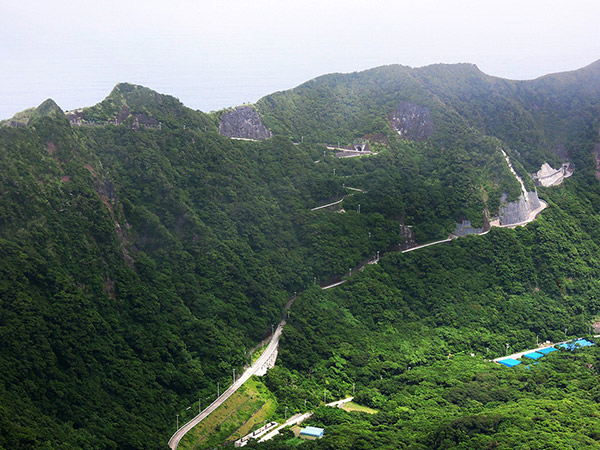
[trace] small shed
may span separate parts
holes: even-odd
[[[309,426],[302,429],[301,430],[299,435],[301,438],[310,439],[318,439],[322,438],[324,433],[324,429],[316,427]]]
[[[504,365],[508,367],[514,367],[520,364],[521,364],[521,362],[517,360],[510,358],[504,358],[506,359],[498,360],[497,362]]]
[[[579,339],[572,341],[559,344],[559,347],[562,348],[569,350],[573,350],[578,348],[591,346],[595,345],[594,342],[590,341],[587,340],[582,338],[583,339]]]
[[[532,352],[528,353],[523,355],[523,356],[530,359],[536,360],[545,356],[543,353],[535,352]]]
[[[586,339],[582,338],[575,341],[574,344],[584,347],[593,346],[594,344],[593,342],[589,341]]]

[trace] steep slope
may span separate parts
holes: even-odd
[[[349,266],[398,240],[397,224],[375,214],[314,214],[309,208],[346,191],[331,173],[329,164],[314,164],[313,154],[320,151],[276,139],[260,144],[232,141],[215,134],[182,127],[155,129],[131,129],[127,124],[71,127],[65,115],[45,105],[34,112],[26,127],[4,127],[0,133],[0,251],[1,259],[0,348],[2,416],[0,448],[48,446],[52,448],[163,448],[175,424],[175,416],[188,406],[191,398],[212,396],[218,383],[225,387],[235,366],[239,370],[246,360],[244,351],[266,336],[290,293]],[[353,240],[353,245],[339,246],[340,240]],[[361,238],[372,232],[372,240]]]
[[[427,449],[472,448],[600,448],[594,418],[598,414],[600,350],[596,347],[588,350],[556,352],[534,363],[525,363],[512,369],[494,364],[490,358],[537,347],[547,340],[557,343],[571,337],[591,334],[590,325],[600,311],[600,284],[595,281],[600,275],[600,221],[597,214],[600,203],[600,190],[591,153],[598,140],[599,114],[569,148],[579,169],[561,188],[542,188],[551,205],[534,223],[512,230],[493,228],[486,236],[475,236],[405,254],[391,254],[336,289],[321,291],[314,289],[299,297],[282,337],[281,362],[266,377],[267,384],[277,395],[280,411],[304,412],[304,399],[308,399],[311,409],[317,408],[324,395],[335,399],[355,395],[355,401],[379,411],[375,416],[320,407],[308,424],[326,428],[326,435],[319,444],[307,444],[306,448],[404,448]],[[292,449],[295,443],[289,435],[258,448]]]
[[[159,129],[165,126],[169,128],[190,128],[204,130],[215,130],[216,124],[210,116],[186,107],[177,98],[167,95],[161,94],[142,86],[126,83],[119,83],[103,101],[94,106],[73,111],[68,113],[68,117],[72,125],[104,125],[108,124],[123,125],[133,129]]]
[[[555,339],[568,316],[577,331],[585,328],[585,318],[596,312],[596,288],[598,229],[594,206],[599,204],[590,152],[599,128],[592,91],[580,120],[566,120],[578,108],[565,109],[559,81],[552,78],[527,84],[488,77],[471,65],[439,66],[417,69],[392,65],[359,74],[323,76],[291,91],[263,98],[256,107],[274,137],[258,142],[235,141],[217,134],[217,115],[205,115],[141,86],[119,84],[101,104],[66,114],[51,100],[20,115],[0,129],[0,368],[0,448],[164,448],[178,418],[184,421],[198,398],[211,398],[247,360],[247,351],[268,335],[289,296],[331,276],[343,274],[378,251],[448,236],[464,218],[480,227],[500,210],[503,195],[508,202],[518,200],[522,190],[503,157],[504,149],[529,191],[534,188],[525,171],[543,161],[561,133],[547,131],[559,123],[574,139],[567,148],[577,169],[566,197],[554,191],[541,191],[552,199],[548,220],[525,231],[493,231],[479,243],[468,238],[423,258],[390,257],[339,292],[321,297],[316,288],[298,302],[300,313],[284,340],[283,363],[298,379],[272,377],[270,384],[294,409],[304,394],[324,388],[342,395],[350,386],[344,367],[377,398],[390,392],[376,382],[389,373],[403,383],[405,366],[445,357],[445,351],[480,350],[485,343],[496,353],[508,337],[514,345],[530,341],[537,331]],[[376,157],[337,159],[317,142],[351,141],[366,134],[376,135]],[[569,86],[578,102],[587,93],[579,84],[595,79],[595,66]],[[430,331],[436,336],[420,350],[403,353],[412,339],[425,340]],[[527,97],[535,88],[540,98],[556,92],[556,99],[539,107]],[[549,306],[536,320],[527,319],[533,304]],[[342,199],[339,212],[310,209]],[[398,129],[389,128],[395,113]],[[511,317],[500,321],[498,310]]]
[[[483,134],[498,138],[509,148],[519,152],[521,161],[531,172],[552,157],[550,150],[561,150],[577,125],[579,133],[586,116],[589,120],[590,109],[600,101],[600,93],[597,88],[600,77],[600,62],[575,71],[551,75],[531,81],[512,81],[486,75],[472,64],[438,64],[415,69],[397,65],[385,66],[357,73],[325,75],[290,90],[266,96],[256,104],[269,129],[276,133],[323,142],[350,142],[357,137],[376,133],[391,134],[389,119],[401,102],[411,102],[430,111],[434,126],[433,141],[442,141],[448,146],[454,139],[455,129],[469,126]]]

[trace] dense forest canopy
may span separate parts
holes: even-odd
[[[229,139],[218,134],[219,114],[208,115],[185,107],[176,99],[136,85],[120,84],[98,105],[64,114],[51,99],[0,125],[0,448],[117,448],[121,449],[164,448],[175,427],[174,417],[195,399],[214,395],[217,383],[228,385],[232,368],[241,369],[253,347],[268,335],[290,296],[301,291],[283,335],[280,363],[264,378],[282,408],[317,408],[323,388],[338,397],[358,386],[358,400],[381,411],[370,417],[318,408],[314,422],[332,427],[325,439],[306,445],[321,448],[475,448],[494,443],[511,449],[516,437],[539,429],[531,422],[553,410],[563,434],[540,433],[545,442],[592,446],[600,434],[586,411],[595,414],[597,353],[557,355],[532,372],[501,370],[482,360],[502,353],[507,342],[515,349],[586,332],[599,307],[600,192],[593,153],[598,138],[599,68],[597,63],[578,71],[521,83],[489,77],[471,65],[439,65],[416,69],[393,65],[359,73],[327,75],[260,100],[255,107],[275,137],[258,142]],[[516,201],[521,191],[500,150],[505,150],[530,191],[535,189],[529,175],[543,163],[570,159],[577,171],[562,187],[537,189],[550,206],[535,222],[517,230],[499,229],[407,254],[391,252],[340,287],[322,292],[317,284],[344,273],[380,252],[447,237],[464,218],[479,226],[499,212],[501,198]],[[346,143],[370,135],[377,155],[339,159],[322,144]],[[413,139],[394,130],[392,116],[409,111],[431,118],[433,124]],[[336,210],[312,208],[342,199]],[[568,424],[565,402],[572,402],[573,423]],[[285,447],[285,439],[267,445]]]

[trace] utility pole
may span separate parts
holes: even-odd
[[[235,384],[236,379],[235,374],[235,368],[233,368],[233,383],[231,384]]]
[[[509,345],[507,342],[506,347],[506,355],[508,355]]]
[[[199,396],[199,414],[200,414],[202,409],[201,408],[201,399]]]
[[[272,330],[272,337],[274,334],[274,324],[271,324]]]
[[[355,393],[355,383],[353,383],[353,391],[352,392],[354,397]]]
[[[539,346],[539,335],[536,335],[536,346]]]
[[[221,397],[220,396],[220,389],[219,382],[217,382],[217,398]]]
[[[360,206],[362,205],[358,204],[358,214],[360,214]]]
[[[287,414],[288,408],[286,405],[285,410],[285,414],[284,414],[286,421],[287,419]]]
[[[179,416],[179,414],[176,414],[176,424],[177,428],[175,429],[179,430],[178,420]]]
[[[349,275],[351,278],[352,274],[352,270],[350,267],[349,271]]]

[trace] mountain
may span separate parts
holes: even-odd
[[[94,106],[73,111],[68,114],[69,119],[73,125],[104,125],[110,123],[126,126],[133,129],[148,128],[160,129],[164,126],[171,128],[190,128],[208,130],[215,130],[215,122],[205,114],[186,107],[176,98],[168,95],[161,94],[142,86],[125,83],[119,83],[103,101]]]
[[[277,134],[291,135],[296,141],[300,136],[320,142],[349,142],[362,135],[378,133],[390,134],[390,119],[401,102],[410,102],[430,110],[434,131],[432,140],[447,143],[453,141],[457,129],[468,126],[485,135],[496,137],[521,154],[521,162],[531,171],[552,156],[549,152],[565,145],[566,132],[578,124],[576,120],[599,100],[598,83],[600,76],[600,64],[597,62],[577,71],[551,75],[531,81],[510,81],[487,75],[471,64],[440,64],[414,69],[399,65],[385,66],[357,73],[324,75],[288,91],[273,94],[260,99],[257,106],[267,125]]]
[[[359,73],[327,75],[233,110],[207,114],[187,108],[175,98],[137,85],[119,84],[100,104],[64,113],[51,99],[14,117],[0,126],[0,430],[0,448],[164,448],[178,420],[186,420],[198,398],[211,398],[247,362],[250,350],[267,337],[289,298],[300,292],[282,337],[281,360],[265,379],[282,408],[300,412],[303,398],[315,409],[324,389],[337,396],[347,395],[355,382],[361,402],[382,411],[370,418],[320,410],[315,418],[333,429],[329,436],[308,446],[383,448],[393,442],[438,449],[476,438],[488,445],[501,428],[525,435],[532,427],[519,421],[516,401],[533,401],[560,410],[558,403],[538,396],[540,372],[510,376],[487,368],[482,360],[460,374],[469,359],[445,359],[449,353],[501,354],[507,341],[514,349],[531,344],[535,337],[556,340],[584,331],[598,310],[598,249],[600,196],[593,153],[599,134],[597,63],[578,71],[522,82],[492,78],[468,64],[423,67],[387,66]],[[587,437],[565,422],[570,439],[583,445],[596,435],[583,411],[593,406],[594,378],[586,376],[590,390],[565,388],[573,379],[556,373],[572,363],[569,373],[582,375],[597,365],[594,355],[552,365],[553,393],[566,402],[577,402],[575,415]],[[458,234],[464,222],[481,233],[512,204],[519,203],[524,190],[546,200],[549,206],[535,222],[515,230],[493,228],[487,233],[404,254],[395,251]],[[576,173],[558,188],[535,187],[528,172],[537,171],[543,162],[559,163],[570,160]],[[323,144],[368,144],[373,152],[342,159]],[[317,284],[343,277],[381,252],[381,262],[355,271],[342,287],[322,292]],[[474,393],[493,387],[494,401],[506,403],[506,410]],[[444,383],[438,372],[448,370],[456,381]],[[446,416],[431,401],[450,407]],[[407,403],[411,395],[429,407]],[[410,390],[423,382],[423,391]],[[343,435],[353,437],[346,447]]]

